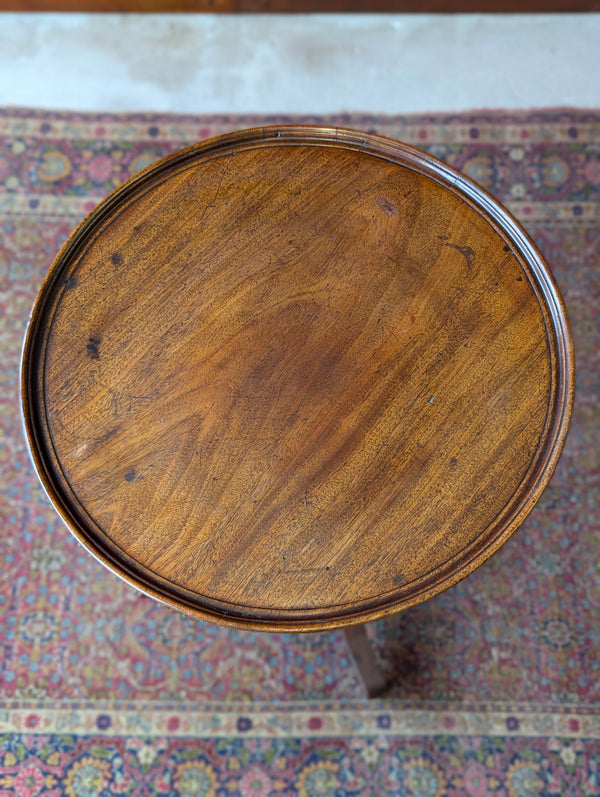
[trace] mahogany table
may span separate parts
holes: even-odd
[[[23,411],[33,461],[51,500],[73,533],[103,563],[144,593],[204,619],[260,630],[310,631],[361,624],[423,601],[467,576],[503,544],[531,510],[549,480],[565,440],[573,396],[573,352],[564,308],[555,284],[537,249],[510,215],[476,185],[433,158],[394,141],[356,131],[302,127],[278,127],[239,132],[189,147],[153,165],[116,190],[72,234],[51,268],[32,313],[23,356]]]

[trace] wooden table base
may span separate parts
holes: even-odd
[[[383,694],[386,690],[388,685],[375,657],[374,652],[367,634],[365,624],[345,628],[346,639],[361,676],[368,698],[374,698]]]

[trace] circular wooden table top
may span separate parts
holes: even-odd
[[[429,598],[470,573],[504,543],[534,505],[550,477],[564,443],[573,398],[573,355],[565,312],[556,287],[538,251],[508,213],[474,184],[429,156],[388,139],[347,130],[283,127],[243,131],[184,149],[140,173],[105,200],[70,237],[52,267],[33,310],[23,356],[23,401],[25,425],[34,461],[49,496],[74,534],[108,567],[151,596],[207,619],[263,630],[317,630],[371,620]]]

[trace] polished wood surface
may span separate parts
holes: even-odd
[[[365,621],[422,601],[466,576],[509,537],[538,499],[554,468],[566,435],[573,389],[571,344],[562,302],[540,254],[509,215],[471,182],[420,152],[375,135],[331,129],[282,127],[236,133],[179,151],[132,179],[101,204],[70,238],[54,263],[34,309],[23,358],[24,416],[33,457],[50,497],[75,534],[107,565],[152,596],[209,619],[252,628],[314,630]]]

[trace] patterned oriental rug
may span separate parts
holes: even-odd
[[[0,109],[0,568],[0,795],[221,795],[411,795],[429,797],[448,795],[600,795],[600,587],[598,529],[600,346],[598,326],[600,245],[600,112],[561,110],[394,117],[355,115],[312,117],[96,115]],[[492,560],[456,587],[426,603],[369,627],[380,663],[393,684],[386,699],[367,702],[342,632],[303,635],[242,632],[192,620],[135,592],[99,565],[71,536],[48,503],[28,461],[19,412],[19,356],[30,308],[50,263],[70,231],[108,192],[140,168],[191,142],[238,128],[295,122],[341,126],[375,131],[420,147],[457,168],[489,190],[520,219],[544,253],[564,294],[571,320],[577,356],[577,400],[569,438],[554,478],[524,526]]]

